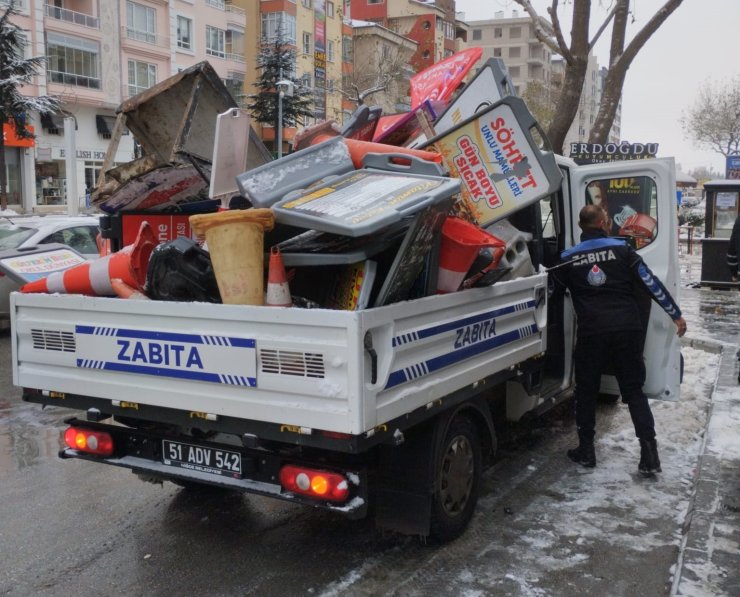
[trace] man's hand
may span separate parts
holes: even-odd
[[[687,330],[687,326],[686,322],[683,317],[679,317],[681,318],[674,320],[675,325],[676,323],[677,329],[677,335],[680,337],[684,336]]]

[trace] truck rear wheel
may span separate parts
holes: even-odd
[[[431,537],[441,541],[449,541],[460,535],[465,529],[473,514],[480,490],[481,470],[481,450],[479,433],[474,423],[467,416],[459,415],[451,422],[440,449],[437,464],[432,506]]]

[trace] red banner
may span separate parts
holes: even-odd
[[[3,129],[4,145],[10,147],[23,147],[28,148],[34,146],[34,138],[24,139],[17,137],[15,130],[15,126],[9,123],[3,123]],[[26,128],[30,133],[34,134],[34,128],[31,126],[26,126]]]
[[[480,46],[464,50],[438,62],[413,76],[410,80],[411,109],[418,107],[424,100],[447,102],[472,67],[481,57],[483,52]]]

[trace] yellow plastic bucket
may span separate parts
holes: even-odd
[[[191,226],[197,236],[205,237],[223,304],[264,305],[264,231],[273,229],[274,219],[271,209],[251,209],[244,210],[223,211],[218,213],[193,215],[189,219]]]

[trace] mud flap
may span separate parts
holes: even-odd
[[[430,532],[433,482],[433,451],[429,448],[434,445],[435,431],[439,426],[432,422],[416,432],[409,434],[403,444],[396,446],[381,446],[379,458],[379,473],[375,496],[375,519],[377,527],[410,535],[428,536]]]

